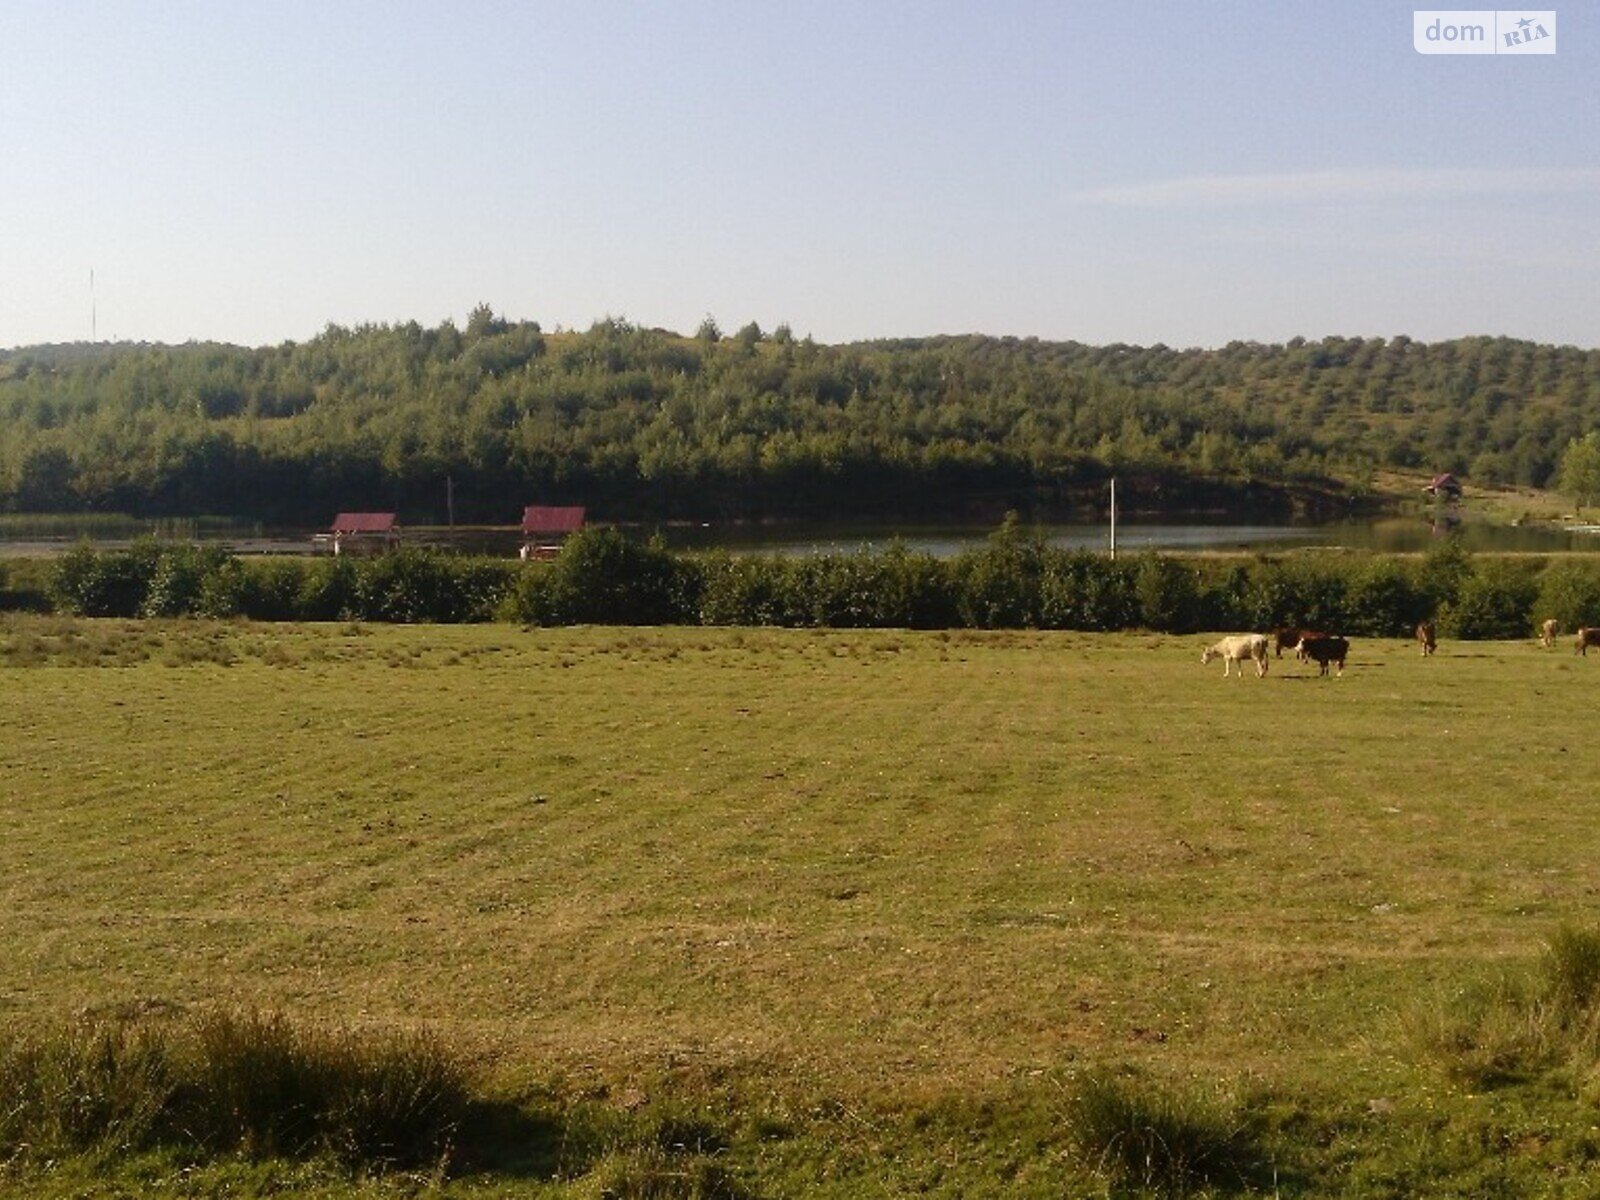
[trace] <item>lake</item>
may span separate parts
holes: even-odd
[[[1438,543],[1448,532],[1419,517],[1392,517],[1313,525],[1207,522],[1118,523],[1118,551],[1128,553],[1150,550],[1210,552],[1278,550],[1315,547],[1381,551],[1393,553],[1421,552]],[[685,548],[724,548],[737,553],[810,555],[885,548],[897,540],[909,550],[945,557],[982,546],[993,532],[993,527],[943,526],[709,524],[701,527],[667,527],[661,531],[670,546]],[[1575,532],[1552,526],[1501,526],[1463,522],[1453,527],[1468,550],[1535,553],[1600,551],[1600,534]],[[1065,549],[1108,549],[1107,525],[1053,524],[1026,528],[1042,533],[1049,545]]]
[[[1209,552],[1270,551],[1303,548],[1342,548],[1396,553],[1419,552],[1438,543],[1444,532],[1422,517],[1392,517],[1309,525],[1209,521],[1121,522],[1118,528],[1118,551],[1129,554],[1149,550]],[[627,526],[641,537],[659,531],[669,546],[680,549],[724,548],[734,553],[812,555],[886,549],[897,541],[909,550],[945,557],[982,546],[994,531],[993,526],[775,523],[730,522],[722,523]],[[47,556],[66,552],[85,536],[101,550],[126,546],[136,533],[148,532],[227,547],[241,554],[312,554],[311,530],[265,530],[255,527],[217,525],[173,530],[154,525],[147,531],[130,521],[131,528],[86,528],[69,537],[54,529],[48,537],[17,529],[0,532],[0,558]],[[1515,527],[1464,522],[1454,527],[1470,551],[1547,553],[1600,551],[1600,534],[1542,525]],[[440,528],[410,529],[408,538],[420,544],[452,544],[486,553],[514,556],[521,537],[515,528],[478,528],[449,531]],[[1106,550],[1109,532],[1104,524],[1052,524],[1026,527],[1041,532],[1050,545],[1067,549]]]

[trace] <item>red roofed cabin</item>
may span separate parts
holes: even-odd
[[[334,555],[376,553],[398,546],[400,535],[395,513],[378,513],[346,512],[336,516],[328,532],[319,539],[330,541]]]
[[[1435,476],[1430,483],[1423,490],[1439,499],[1458,500],[1462,494],[1462,486],[1451,473],[1444,473]]]
[[[586,508],[579,506],[569,507],[527,506],[524,511],[522,526],[524,541],[519,554],[523,561],[555,558],[565,537],[583,528]]]

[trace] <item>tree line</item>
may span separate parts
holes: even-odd
[[[690,338],[608,317],[582,332],[545,332],[537,322],[510,322],[481,305],[465,324],[332,326],[311,340],[254,349],[219,344],[42,346],[0,352],[0,511],[119,512],[149,516],[220,514],[281,524],[320,525],[337,509],[396,509],[413,525],[444,520],[448,485],[458,520],[508,524],[526,503],[578,503],[613,519],[797,516],[997,517],[1010,507],[1043,517],[1098,502],[1112,473],[1135,505],[1287,511],[1362,495],[1381,466],[1453,472],[1480,483],[1552,484],[1567,445],[1600,427],[1600,352],[1488,337],[1427,344],[1404,337],[1232,344],[1213,351],[967,336],[828,345],[750,324],[727,336],[710,319]]]

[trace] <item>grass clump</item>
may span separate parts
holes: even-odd
[[[752,1195],[724,1166],[711,1156],[668,1147],[648,1145],[615,1151],[600,1161],[592,1173],[592,1184],[601,1200],[745,1200]]]
[[[1417,1003],[1406,1016],[1407,1036],[1423,1057],[1435,1063],[1450,1080],[1470,1089],[1480,1091],[1527,1081],[1553,1063],[1556,1052],[1549,1009],[1526,979],[1499,977],[1461,988],[1454,994]]]
[[[1563,925],[1551,936],[1534,971],[1502,975],[1462,989],[1453,996],[1419,1005],[1408,1014],[1408,1029],[1414,1043],[1456,1082],[1481,1090],[1530,1082],[1563,1065],[1594,1078],[1600,1066],[1600,929]]]
[[[0,1153],[6,1156],[90,1151],[109,1153],[145,1148],[171,1126],[179,1089],[178,1072],[166,1031],[159,1026],[120,1021],[88,1021],[40,1034],[11,1033],[0,1039]]]
[[[1258,1157],[1253,1135],[1236,1105],[1198,1090],[1174,1090],[1102,1072],[1083,1076],[1070,1093],[1067,1106],[1068,1138],[1082,1165],[1108,1178],[1114,1185],[1149,1190],[1165,1196],[1184,1196],[1213,1185],[1236,1185],[1245,1182]]]
[[[466,1066],[434,1036],[420,1032],[365,1033],[344,1028],[295,1025],[280,1015],[220,1012],[201,1019],[193,1030],[198,1057],[190,1084],[200,1100],[199,1111],[189,1115],[190,1125],[210,1145],[265,1156],[328,1152],[348,1163],[365,1165],[413,1165],[448,1156],[471,1100]]]
[[[1565,925],[1560,927],[1547,943],[1541,965],[1541,972],[1549,997],[1564,1020],[1581,1022],[1593,1017],[1600,1004],[1600,927],[1581,929]]]
[[[128,1153],[169,1145],[199,1152],[239,1153],[251,1158],[331,1156],[349,1165],[369,1169],[437,1163],[449,1158],[472,1101],[470,1074],[463,1060],[427,1033],[378,1033],[291,1023],[283,1016],[250,1012],[217,1012],[190,1017],[90,1017],[44,1032],[12,1032],[0,1038],[0,1093],[8,1098],[0,1117],[0,1154],[36,1158],[73,1152]]]

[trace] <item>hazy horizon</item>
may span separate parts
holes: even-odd
[[[1316,336],[1298,335],[1271,341],[1249,338],[1236,338],[1205,344],[1176,344],[1161,342],[1091,342],[1073,338],[1056,338],[978,330],[883,335],[830,341],[813,337],[818,344],[837,346],[884,342],[974,338],[1080,344],[1096,348],[1123,345],[1143,351],[1161,346],[1177,352],[1221,351],[1234,342],[1271,348],[1283,348],[1298,338],[1308,344],[1330,339],[1395,340],[1403,336],[1414,344],[1427,345],[1477,338],[1502,338],[1534,344],[1582,350],[1600,349],[1600,345],[1548,342],[1496,333],[1467,333],[1445,338],[1427,339],[1414,337],[1401,331],[1391,334],[1347,334],[1332,332]],[[107,338],[0,345],[0,353],[13,353],[31,349],[65,347],[173,347],[215,345],[247,350],[257,350],[312,341],[334,327],[357,331],[363,327],[392,328],[414,322],[427,329],[448,321],[463,329],[466,319],[448,315],[433,322],[404,317],[388,321],[356,322],[346,325],[331,321],[307,336],[270,342],[245,342],[211,338],[188,338],[183,340]],[[496,308],[496,314],[512,321],[537,321],[544,335],[583,334],[604,320],[622,320],[634,326],[692,340],[697,331],[635,322],[623,314],[605,314],[589,322],[570,326],[540,322],[538,316],[508,317]],[[736,333],[740,325],[725,325],[717,321],[724,339]],[[770,336],[777,326],[760,324],[763,335]],[[803,331],[791,330],[796,340],[812,336]]]

